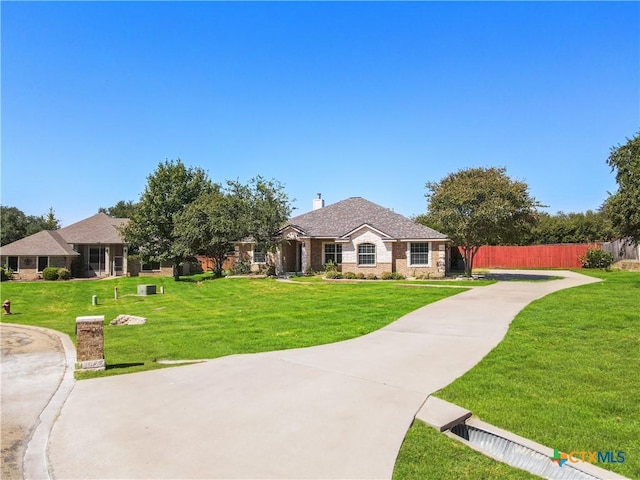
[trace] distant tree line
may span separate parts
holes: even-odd
[[[121,201],[123,200],[117,202],[114,206],[106,208],[101,206],[98,211],[100,213],[104,213],[112,217],[117,218],[130,218],[133,216],[137,206],[137,203],[130,201]]]
[[[597,211],[588,210],[583,213],[570,213],[558,212],[554,215],[543,212],[538,214],[536,223],[524,234],[519,244],[524,245],[607,242],[616,236],[610,219],[601,209]]]
[[[50,208],[47,214],[38,216],[28,215],[16,207],[4,206],[0,206],[0,245],[5,245],[43,230],[55,230],[60,228],[60,221],[56,217],[53,208]]]

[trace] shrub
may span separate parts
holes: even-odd
[[[231,271],[232,275],[243,275],[251,273],[251,261],[248,259],[238,259],[233,265]]]
[[[589,248],[585,254],[581,255],[579,259],[582,264],[583,268],[593,268],[608,269],[613,262],[613,255],[610,253],[598,248]]]
[[[335,271],[335,272],[339,271],[337,265],[331,260],[326,263],[325,263],[323,267],[325,272]]]
[[[59,268],[58,271],[58,278],[62,280],[69,280],[71,277],[71,273],[68,269],[64,268]]]
[[[57,280],[59,276],[58,272],[58,268],[54,267],[47,267],[42,271],[42,276],[44,280],[52,281]]]
[[[366,275],[366,279],[369,280],[377,280],[377,276],[373,273],[369,273]]]
[[[392,279],[395,280],[404,280],[406,277],[402,274],[398,272],[393,272],[392,275]]]
[[[5,266],[0,266],[0,281],[6,281],[11,280],[13,275],[13,271],[9,268]]]
[[[357,278],[355,273],[353,272],[347,272],[344,274],[344,278],[347,279],[352,279],[352,280]]]
[[[356,278],[360,280],[365,279],[365,277],[364,273],[360,272],[356,274]]]
[[[330,270],[325,273],[325,278],[330,279],[342,279],[343,277],[342,273],[339,272],[335,270]]]
[[[381,273],[381,279],[384,280],[392,280],[393,278],[393,273],[391,272],[386,271]]]

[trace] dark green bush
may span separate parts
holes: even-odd
[[[591,268],[608,269],[612,265],[613,261],[613,255],[599,248],[589,248],[579,259],[582,264],[583,268]]]
[[[393,272],[392,275],[392,279],[397,280],[404,280],[405,278],[406,277],[402,274],[398,272]]]
[[[356,278],[361,280],[364,279],[365,279],[365,277],[364,273],[360,272],[359,271],[356,275]]]
[[[369,273],[366,275],[366,279],[369,280],[377,280],[377,276],[373,273]]]
[[[347,272],[344,274],[344,278],[347,279],[352,279],[352,280],[357,278],[356,274],[353,272]]]
[[[64,268],[59,268],[58,271],[58,278],[62,280],[69,280],[71,277],[71,273],[68,269]]]
[[[13,275],[13,271],[9,268],[5,266],[0,266],[0,281],[6,281],[11,280]]]
[[[58,269],[57,267],[48,267],[43,270],[42,274],[42,278],[45,280],[52,281],[56,280],[59,278]]]
[[[325,273],[326,272],[334,271],[336,272],[338,271],[338,267],[337,266],[332,260],[329,261],[323,265]]]
[[[381,279],[384,280],[391,280],[394,278],[392,272],[391,272],[386,271],[381,273]]]
[[[343,277],[342,273],[339,272],[335,270],[330,270],[325,273],[325,278],[330,279],[342,279]]]
[[[251,261],[248,259],[238,259],[233,265],[231,271],[233,275],[245,275],[251,273]]]

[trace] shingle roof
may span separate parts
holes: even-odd
[[[73,250],[69,244],[62,238],[58,231],[52,231],[44,230],[1,247],[0,252],[2,256],[21,256],[78,256],[79,254]]]
[[[119,228],[127,223],[128,219],[111,217],[102,212],[58,230],[61,236],[70,244],[123,244],[125,243],[120,233]]]
[[[313,237],[339,238],[353,231],[366,224],[378,230],[395,239],[447,239],[446,235],[411,220],[386,208],[369,201],[361,197],[352,197],[331,205],[291,218],[287,225],[299,229],[306,235]]]

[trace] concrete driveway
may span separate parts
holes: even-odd
[[[531,301],[558,290],[597,281],[592,278],[570,272],[552,272],[566,278],[543,282],[501,282],[488,287],[476,288],[419,309],[380,330],[353,340],[310,348],[226,357],[194,365],[76,382],[51,433],[47,460],[53,477],[61,479],[240,478],[390,478],[401,443],[412,420],[429,395],[469,370],[502,340],[513,317]]]

